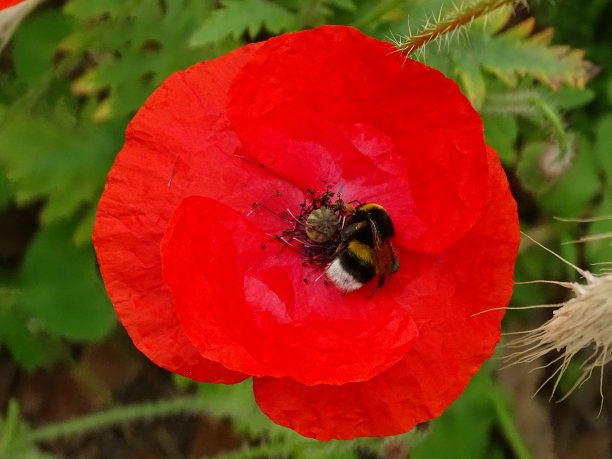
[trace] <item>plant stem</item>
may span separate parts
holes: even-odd
[[[556,111],[540,97],[534,97],[531,101],[532,103],[546,119],[553,130],[555,135],[558,140],[560,148],[564,156],[569,155],[569,140],[561,119]]]
[[[507,440],[515,458],[520,459],[533,459],[516,428],[510,415],[504,404],[503,400],[498,393],[492,393],[490,397],[497,416],[498,424],[506,439]]]
[[[518,0],[482,0],[464,9],[460,9],[443,20],[430,25],[427,25],[414,36],[408,37],[406,41],[398,46],[398,49],[408,55],[420,48],[444,35],[468,24],[472,21],[478,18],[486,15],[506,5],[513,5]]]
[[[268,444],[264,444],[257,446],[250,447],[247,449],[232,451],[225,453],[221,453],[214,458],[217,459],[254,459],[266,457],[285,457],[291,451],[291,447],[282,441],[281,443]]]
[[[507,92],[488,93],[484,104],[481,108],[481,113],[496,115],[505,115],[522,116],[526,117],[534,114],[535,110],[533,99],[540,97],[539,92],[529,89],[527,90],[515,90]]]
[[[15,399],[9,400],[7,412],[3,427],[3,431],[0,437],[0,457],[2,457],[11,443],[19,426],[19,407]]]
[[[87,415],[82,417],[60,422],[34,429],[29,433],[28,438],[33,442],[45,442],[54,440],[58,438],[83,434],[88,432],[134,421],[146,420],[180,414],[195,414],[204,412],[205,408],[203,401],[193,396],[188,396],[174,399],[157,401],[112,408],[107,410]]]

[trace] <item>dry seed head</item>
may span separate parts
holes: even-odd
[[[509,365],[532,362],[553,351],[560,352],[560,355],[547,365],[559,365],[550,377],[540,386],[539,390],[550,381],[555,380],[551,395],[552,398],[561,378],[568,367],[573,357],[583,350],[593,349],[581,366],[582,372],[575,384],[560,401],[566,398],[586,381],[598,367],[603,371],[603,366],[612,361],[612,274],[596,276],[587,271],[579,270],[585,281],[584,283],[558,283],[573,290],[575,297],[570,299],[553,312],[553,317],[544,324],[536,329],[526,332],[519,338],[510,342],[505,346],[518,350],[506,357]],[[600,393],[603,405],[602,381],[600,379]]]

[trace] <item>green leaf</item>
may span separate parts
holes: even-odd
[[[3,300],[0,304],[0,343],[5,344],[16,362],[23,368],[29,371],[46,364],[57,358],[61,348],[61,344],[59,340],[44,333],[31,326],[31,321],[19,300],[20,296],[18,291],[4,287],[0,287],[0,296]]]
[[[252,383],[250,379],[239,384],[232,385],[204,384],[199,384],[199,395],[206,403],[207,408],[214,416],[231,418],[237,431],[252,438],[257,438],[264,435],[271,440],[301,439],[303,438],[293,431],[275,424],[264,415],[255,403],[252,390]]]
[[[477,66],[469,66],[463,65],[457,68],[457,76],[464,93],[470,100],[473,106],[478,109],[483,105],[486,95],[486,85],[484,77]]]
[[[18,78],[25,83],[34,84],[44,76],[48,68],[50,67],[60,41],[70,33],[74,26],[74,21],[56,10],[47,10],[27,18],[16,31],[12,41],[13,60],[15,72]]]
[[[518,163],[516,173],[524,188],[535,194],[542,194],[551,189],[558,177],[548,176],[544,173],[542,166],[543,158],[548,155],[551,148],[556,148],[549,142],[542,142],[538,141],[527,144],[522,150],[520,159]]]
[[[201,23],[207,11],[207,3],[200,0],[179,0],[164,2],[165,10],[157,0],[134,0],[126,3],[112,15],[106,15],[94,20],[86,16],[82,17],[83,25],[63,42],[63,46],[74,56],[82,56],[95,62],[80,77],[73,81],[71,88],[75,94],[89,99],[94,106],[91,115],[93,121],[100,122],[112,119],[123,120],[133,115],[155,88],[172,73],[215,55],[212,49],[203,50],[190,48],[188,44],[189,38]],[[87,12],[78,9],[79,15]]]
[[[234,385],[204,384],[198,384],[198,395],[203,401],[208,411],[217,417],[226,417],[232,420],[233,426],[236,431],[252,439],[265,439],[264,445],[271,451],[282,451],[283,455],[297,459],[307,459],[311,458],[324,459],[353,459],[357,457],[356,450],[360,445],[367,446],[373,446],[371,441],[363,442],[359,440],[349,441],[334,441],[322,442],[303,437],[290,429],[278,425],[269,420],[260,410],[254,400],[251,379]],[[219,456],[222,457],[241,458],[240,451]],[[379,447],[379,441],[375,441],[374,447]],[[266,458],[270,455],[276,457],[276,454],[266,453]]]
[[[563,272],[561,264],[551,263],[551,255],[539,247],[535,246],[531,246],[526,250],[521,251],[518,256],[515,271],[515,282],[527,282],[539,279],[556,279]],[[516,285],[514,289],[511,304],[513,306],[530,306],[534,304],[546,304],[551,302],[551,292],[557,291],[551,285],[538,283]],[[515,311],[509,310],[505,317],[523,323],[529,318],[524,311]]]
[[[513,87],[517,86],[520,78],[529,76],[555,89],[568,85],[582,88],[589,78],[592,65],[583,59],[583,51],[550,44],[552,37],[552,29],[543,30],[535,35],[531,35],[534,25],[532,17],[497,35],[491,36],[489,31],[475,25],[470,32],[469,39],[462,45],[454,46],[452,54],[455,62],[455,72],[458,76],[464,73],[474,74],[474,68],[489,72],[508,85]]]
[[[606,86],[606,93],[608,101],[609,104],[612,105],[612,77],[609,77]]]
[[[43,329],[50,333],[76,340],[85,340],[98,339],[106,335],[115,325],[115,315],[97,272],[97,267],[93,251],[90,247],[78,248],[72,244],[73,226],[64,223],[47,227],[40,230],[31,244],[24,260],[20,277],[20,286],[23,293],[23,302],[27,310]]]
[[[325,4],[326,3],[331,6],[342,10],[350,11],[354,11],[356,10],[356,6],[354,1],[352,0],[325,0]]]
[[[586,211],[602,188],[598,170],[592,150],[586,141],[579,138],[577,144],[577,153],[572,165],[566,173],[558,180],[550,191],[543,195],[538,197],[538,201],[542,207],[554,216],[565,217],[575,217],[581,215]]]
[[[114,16],[124,8],[127,2],[124,0],[106,0],[102,2],[87,0],[70,0],[64,7],[64,11],[80,19],[88,19],[104,15]]]
[[[609,188],[612,188],[612,114],[608,114],[599,120],[598,119],[595,129],[595,140],[593,148],[594,153],[600,165],[601,171],[607,176],[607,184]]]
[[[501,161],[504,166],[513,166],[517,160],[517,148],[516,143],[518,135],[518,125],[514,117],[507,115],[482,115],[485,131],[485,136],[487,144],[494,148],[497,152]]]
[[[14,190],[12,185],[7,178],[2,168],[0,168],[0,211],[2,211],[9,205],[13,198]]]
[[[40,451],[29,438],[30,430],[22,418],[19,407],[15,399],[9,400],[7,412],[2,416],[0,416],[0,458],[5,459],[54,459],[54,456]]]
[[[46,204],[41,215],[42,222],[51,222],[72,216],[83,204],[96,202],[107,172],[119,147],[117,140],[109,130],[100,127],[76,126],[61,115],[53,115],[43,118],[30,113],[18,113],[9,118],[0,130],[0,163],[4,164],[7,176],[14,187],[18,203],[23,204],[46,198]]]
[[[557,91],[552,91],[546,95],[546,99],[550,101],[556,107],[563,110],[572,110],[588,104],[595,98],[595,92],[590,89],[581,89],[569,86],[565,86]]]
[[[97,203],[89,206],[85,211],[77,223],[73,236],[73,243],[78,247],[84,246],[90,244],[93,231],[94,222],[97,209]]]
[[[496,420],[496,414],[491,401],[490,393],[497,390],[491,382],[487,369],[483,369],[478,375],[474,377],[467,389],[456,402],[451,405],[439,419],[433,421],[430,432],[424,441],[414,447],[411,452],[410,459],[483,459],[488,458],[487,453],[490,441],[490,432]]]
[[[192,46],[210,45],[231,37],[235,40],[239,40],[248,31],[250,38],[255,38],[264,27],[271,34],[276,34],[297,29],[298,23],[295,15],[281,6],[266,0],[224,0],[222,8],[216,10],[207,18],[193,35],[190,42]]]
[[[585,252],[587,259],[590,263],[608,263],[612,262],[612,189],[608,189],[602,201],[592,216],[596,218],[599,217],[604,219],[597,221],[590,224],[586,236],[591,239],[586,244]],[[604,268],[611,268],[610,264],[600,266]]]

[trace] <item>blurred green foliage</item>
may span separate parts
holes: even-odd
[[[122,144],[126,124],[152,91],[172,72],[224,53],[247,42],[326,23],[354,25],[370,35],[397,41],[455,10],[452,0],[224,0],[219,3],[211,0],[70,0],[41,6],[20,23],[0,64],[0,218],[9,220],[29,210],[37,212],[37,220],[17,256],[0,253],[0,343],[28,371],[66,357],[71,343],[102,340],[115,326],[115,316],[99,278],[90,239],[96,203],[103,188],[105,176]],[[612,222],[575,223],[554,221],[552,217],[594,217],[612,215],[612,78],[606,65],[612,62],[612,30],[607,23],[612,7],[608,0],[593,0],[587,8],[577,2],[558,0],[555,6],[545,1],[534,6],[535,22],[524,12],[515,17],[507,7],[473,23],[463,31],[428,45],[415,56],[455,79],[482,114],[487,141],[498,151],[516,192],[524,229],[573,262],[599,263],[612,261],[612,246],[605,239],[583,246],[560,246],[561,242],[612,232]],[[513,436],[501,420],[510,410],[487,367],[454,406],[433,424],[430,435],[420,442],[416,433],[400,438],[414,446],[412,457],[421,459],[443,457],[490,458],[503,457],[499,445],[491,442],[491,431]],[[250,438],[264,438],[268,446],[296,457],[358,457],[363,448],[377,452],[386,444],[379,440],[317,444],[271,423],[253,405],[249,383],[231,387],[202,385],[200,392],[214,414],[231,417],[237,430]],[[550,279],[569,280],[575,275],[536,246],[522,249],[517,266],[517,280]],[[555,302],[560,292],[551,286],[531,285],[517,288],[513,305]],[[509,320],[526,321],[526,314],[509,314]],[[584,85],[598,69],[600,73],[587,90]],[[580,49],[599,69],[584,60]],[[8,225],[3,231],[21,231]]]

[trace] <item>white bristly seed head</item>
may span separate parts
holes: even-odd
[[[554,310],[552,318],[536,329],[521,333],[520,337],[510,342],[505,346],[516,350],[505,358],[509,365],[532,362],[553,351],[560,352],[559,356],[545,366],[558,365],[554,372],[540,387],[538,391],[549,382],[554,380],[551,398],[554,394],[561,378],[572,360],[579,352],[586,350],[588,355],[581,365],[582,372],[575,384],[560,401],[565,399],[576,389],[589,379],[596,369],[601,369],[600,383],[601,407],[603,409],[603,366],[612,361],[612,274],[596,276],[563,260],[578,271],[583,278],[583,282],[564,283],[560,282],[553,282],[573,290],[574,296]]]

